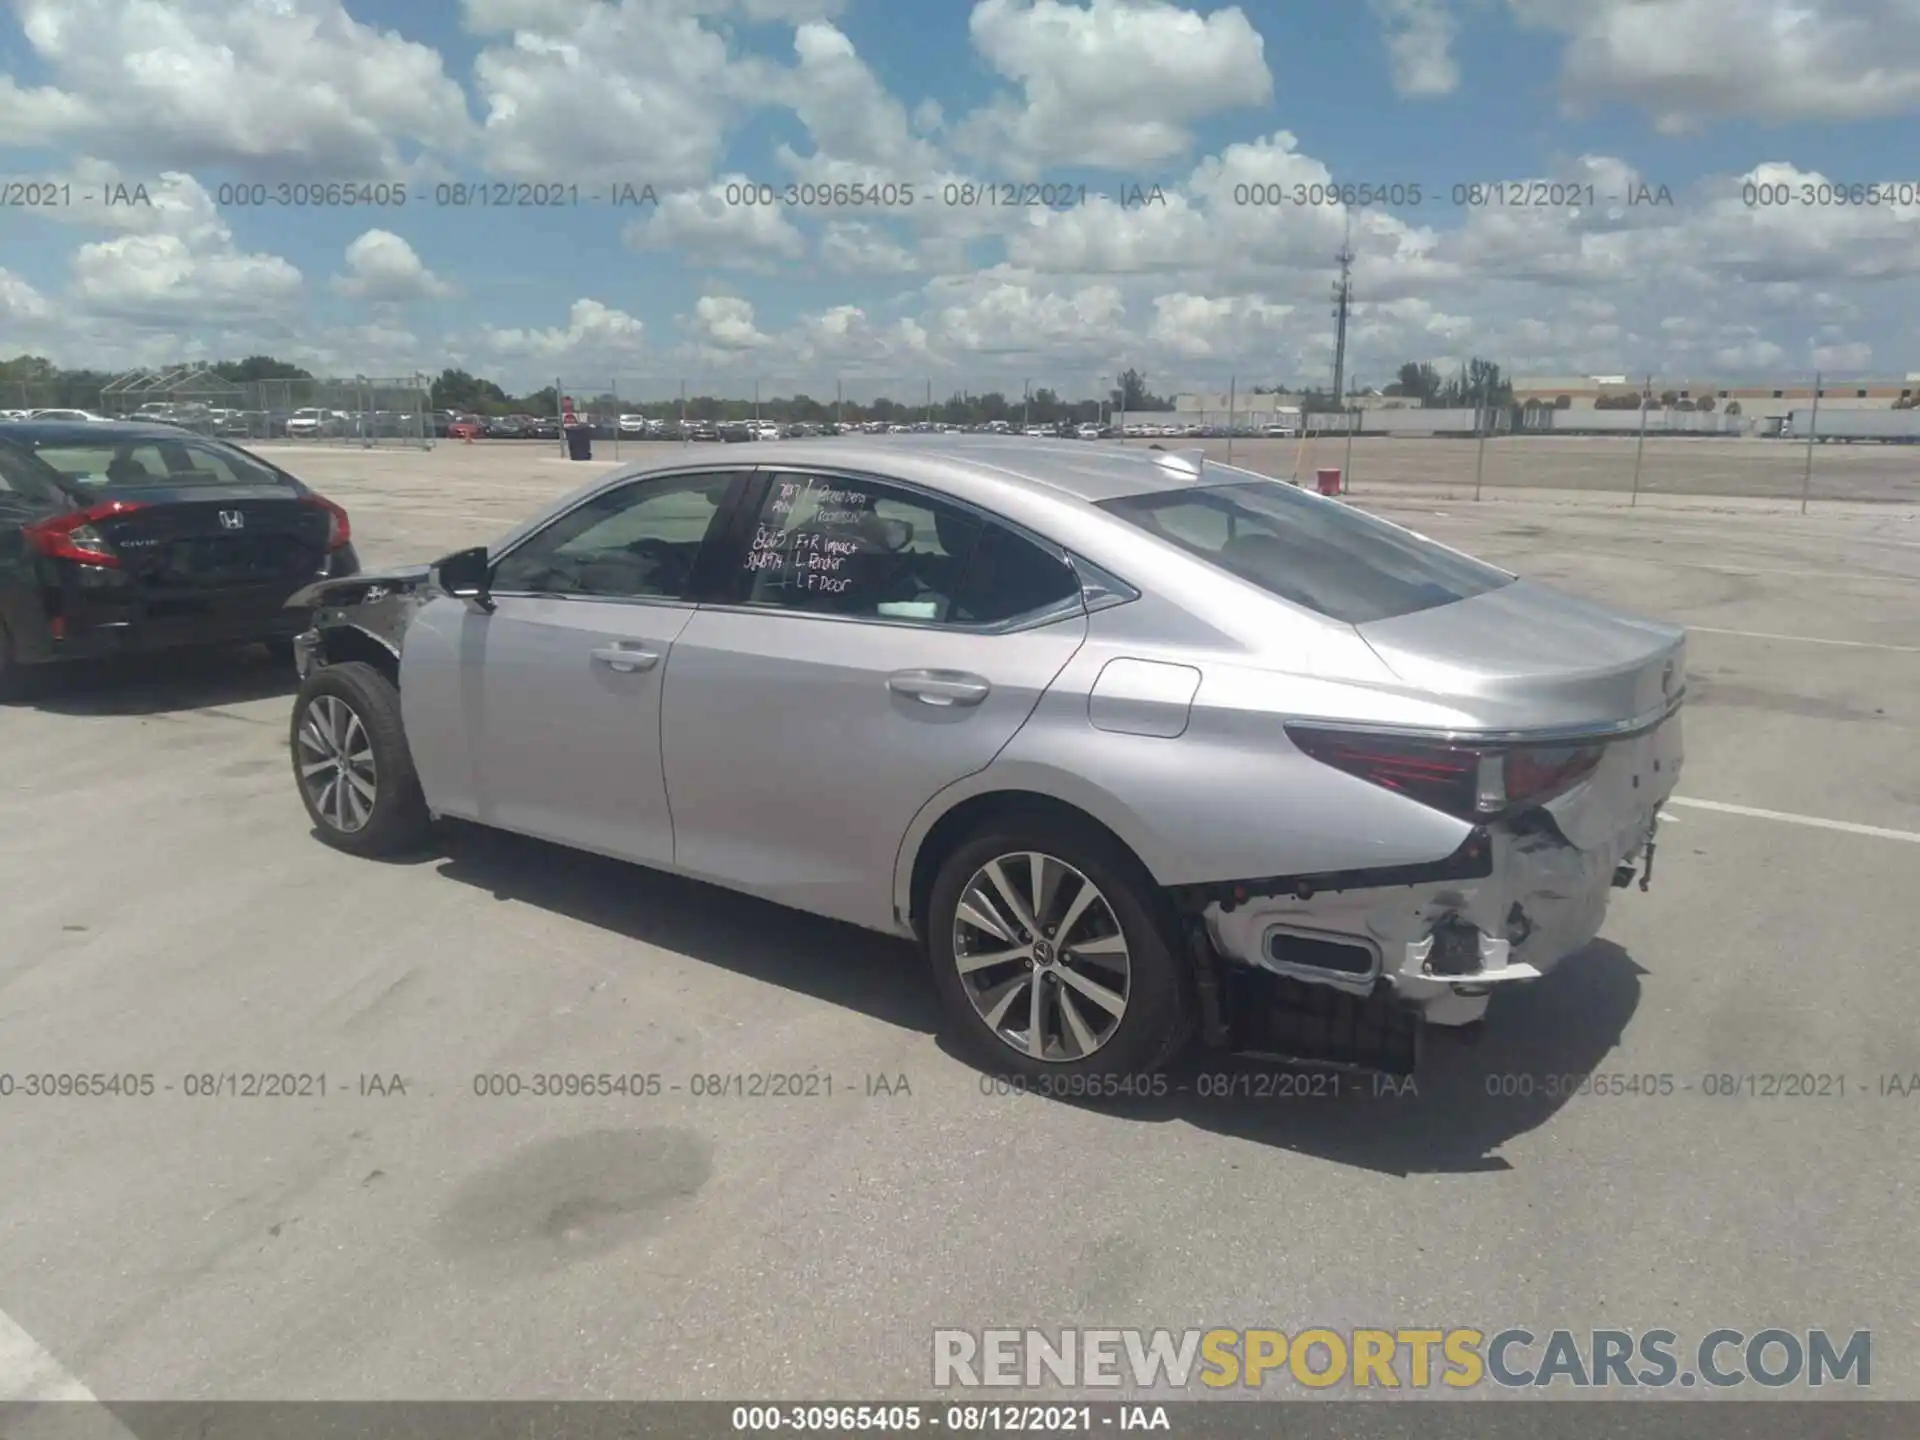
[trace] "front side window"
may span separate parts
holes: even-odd
[[[792,473],[775,474],[751,535],[736,596],[743,603],[797,612],[961,626],[996,625],[1078,599],[1081,585],[1067,562],[1004,526],[953,504],[882,482]]]
[[[1514,576],[1353,508],[1307,495],[1282,481],[1254,480],[1105,500],[1101,507],[1143,530],[1275,596],[1341,622],[1360,625],[1453,603],[1511,584]]]
[[[684,599],[691,593],[696,561],[736,475],[722,473],[642,481],[602,493],[565,514],[512,550],[494,569],[490,587],[496,592],[586,597]]]

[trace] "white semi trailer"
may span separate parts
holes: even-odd
[[[1785,438],[1806,440],[1810,433],[1816,441],[1903,443],[1920,443],[1920,409],[1852,409],[1838,408],[1814,410],[1796,408],[1790,412],[1780,434]]]

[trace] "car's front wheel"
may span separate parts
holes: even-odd
[[[962,1038],[986,1069],[1030,1078],[1145,1075],[1167,1063],[1189,1032],[1188,985],[1167,908],[1145,867],[1111,838],[1093,828],[1043,814],[1001,818],[958,847],[944,860],[931,890],[926,937],[938,987]]]
[[[321,839],[336,848],[364,857],[406,850],[422,841],[431,822],[403,731],[398,690],[377,668],[355,662],[319,668],[304,681],[296,696],[291,725],[292,764],[296,786]]]

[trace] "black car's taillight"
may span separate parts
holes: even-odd
[[[95,527],[97,523],[143,508],[139,503],[115,500],[81,510],[22,525],[22,533],[28,545],[41,556],[102,568],[120,568],[121,562]]]
[[[309,494],[303,498],[303,503],[322,510],[328,514],[329,522],[327,549],[330,553],[345,547],[351,541],[351,527],[348,512],[341,506],[317,494]]]
[[[1462,820],[1481,821],[1553,799],[1590,775],[1605,754],[1605,744],[1570,746],[1488,746],[1449,741],[1390,737],[1305,725],[1289,726],[1286,731],[1298,750],[1321,762]]]

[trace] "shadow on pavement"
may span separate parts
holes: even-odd
[[[1569,958],[1545,979],[1494,998],[1486,1025],[1461,1033],[1430,1029],[1421,1069],[1411,1082],[1236,1061],[1194,1047],[1143,1095],[1093,1099],[1075,1096],[1008,1097],[1018,1103],[1067,1104],[1145,1123],[1178,1123],[1386,1174],[1475,1173],[1512,1168],[1495,1153],[1505,1143],[1548,1122],[1616,1047],[1640,1000],[1642,970],[1622,948],[1602,939]],[[977,1069],[947,1034],[941,1004],[919,953],[906,943],[696,882],[479,827],[449,823],[435,839],[440,874],[504,899],[513,899],[903,1027],[938,1036],[942,1051]]]
[[[939,1000],[919,954],[905,942],[694,881],[473,825],[445,823],[436,828],[442,875],[486,891],[500,899],[513,899],[773,985],[801,992],[900,1027],[931,1034],[942,1023]]]
[[[253,701],[292,696],[300,684],[291,661],[256,645],[207,649],[192,649],[36,667],[29,680],[29,692],[15,707],[74,716],[138,716],[209,710]]]

